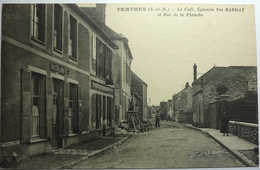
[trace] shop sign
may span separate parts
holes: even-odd
[[[104,85],[98,83],[94,81],[91,81],[91,88],[95,90],[110,94],[113,94],[113,89]]]
[[[65,74],[65,68],[57,64],[53,63],[51,63],[50,67],[52,71],[55,71],[62,74]]]

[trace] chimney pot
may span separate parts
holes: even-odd
[[[194,80],[193,80],[194,82],[197,78],[197,67],[196,63],[194,63],[193,70],[193,76]]]

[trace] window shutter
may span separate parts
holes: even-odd
[[[21,143],[28,142],[30,141],[30,136],[31,136],[30,132],[31,116],[31,94],[30,90],[31,86],[31,72],[26,70],[22,70],[22,76],[21,74],[22,83],[22,87],[21,85],[22,91],[22,100],[21,119]]]
[[[79,112],[78,107],[79,103],[78,98],[78,86],[75,86],[73,89],[73,93],[77,95],[73,96],[73,110],[74,108],[73,115],[73,129],[74,133],[78,133],[78,128],[79,130],[78,122],[79,114],[78,114]]]
[[[65,82],[64,85],[64,125],[63,123],[64,127],[64,135],[68,135],[69,133],[69,83]]]
[[[78,88],[78,92],[79,100],[82,100],[82,86],[79,85]]]
[[[92,129],[96,128],[96,115],[97,109],[96,105],[97,101],[97,97],[96,94],[93,94],[91,97],[91,127]]]
[[[79,104],[78,109],[79,107],[78,112],[78,133],[81,133],[82,131],[84,122],[82,122],[82,110],[80,108],[80,102],[82,106],[82,101],[79,101]]]
[[[46,81],[46,85],[47,89],[46,88],[47,94],[47,103],[46,124],[46,138],[51,138],[52,136],[52,111],[53,101],[52,90],[52,86],[53,82],[52,77],[50,77],[48,76]]]
[[[79,98],[78,105],[78,132],[81,133],[83,128],[83,123],[85,122],[82,122],[82,86],[79,85],[78,88],[78,100]]]

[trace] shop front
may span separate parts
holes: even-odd
[[[114,89],[101,83],[92,80],[91,83],[91,118],[92,130],[93,130],[97,131],[99,136],[106,136],[112,133],[112,129],[114,122],[114,113],[113,115],[114,109]]]

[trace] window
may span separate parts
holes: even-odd
[[[112,78],[112,53],[110,49],[98,39],[96,39],[96,50],[95,54],[96,58],[96,75],[101,77],[107,80]]]
[[[73,133],[77,133],[78,129],[78,86],[74,84],[70,83],[70,88],[69,105],[69,133],[71,134]]]
[[[59,5],[55,4],[54,7],[54,42],[53,40],[54,45],[54,49],[57,50],[62,51],[62,7]]]
[[[33,73],[32,76],[32,133],[31,137],[34,138],[43,138],[44,136],[44,127],[43,129],[45,123],[44,119],[45,109],[44,103],[45,105],[45,79],[43,75],[35,73]]]
[[[75,61],[77,61],[77,43],[76,45],[77,39],[77,22],[71,15],[70,17],[69,32],[69,58]]]
[[[40,78],[36,77],[34,79],[33,85],[34,83],[33,88],[33,129],[32,136],[39,136],[39,106],[40,108],[39,101],[39,79]]]
[[[44,4],[34,4],[33,6],[33,10],[32,27],[33,29],[32,34],[32,38],[38,40],[43,43],[45,42],[45,8],[46,8]]]

